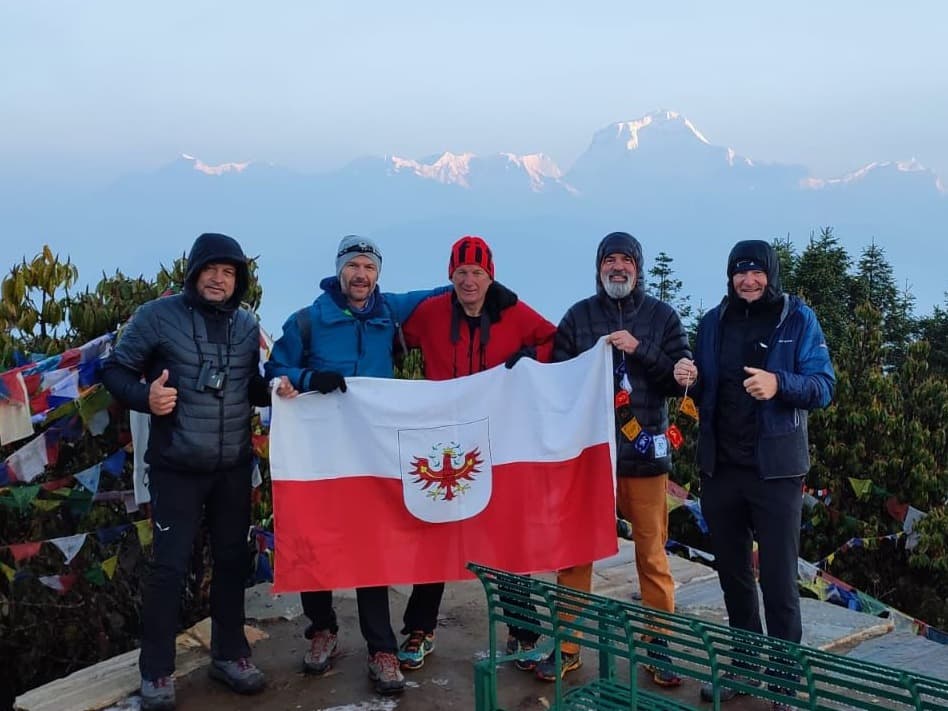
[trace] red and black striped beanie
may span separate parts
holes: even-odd
[[[463,265],[472,265],[481,267],[494,280],[494,266],[491,249],[481,237],[468,235],[456,241],[452,247],[450,256],[448,274],[450,279],[457,268]]]

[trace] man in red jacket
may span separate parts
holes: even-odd
[[[481,237],[465,235],[452,246],[448,271],[454,290],[423,301],[404,324],[403,331],[408,347],[419,347],[423,353],[425,378],[432,380],[444,380],[473,374],[504,363],[509,368],[524,356],[548,363],[551,359],[556,327],[519,299],[516,294],[494,280],[494,264],[490,248]],[[434,632],[445,583],[415,584],[405,611],[403,634],[408,635],[398,653],[402,668],[408,670],[422,668],[425,656],[434,650]],[[510,654],[535,648],[538,634],[511,626],[506,650]],[[538,660],[523,658],[516,662],[519,669],[532,670]]]

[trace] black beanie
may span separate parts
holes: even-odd
[[[625,232],[613,232],[604,237],[600,243],[597,252],[596,266],[597,270],[601,267],[603,261],[608,255],[616,253],[623,254],[633,259],[636,264],[637,270],[641,271],[642,253],[642,249],[640,244],[637,239],[630,234]]]

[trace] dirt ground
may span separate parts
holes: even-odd
[[[178,681],[178,710],[183,711],[373,711],[432,711],[442,709],[473,709],[473,663],[487,655],[487,629],[482,588],[478,582],[448,584],[439,622],[435,652],[427,658],[423,668],[406,674],[407,688],[401,696],[383,697],[375,694],[365,668],[366,650],[359,632],[354,595],[350,591],[337,597],[336,608],[340,623],[340,641],[343,652],[327,675],[316,678],[301,673],[301,659],[307,647],[302,635],[304,624],[302,619],[257,623],[271,636],[254,646],[254,660],[268,676],[268,687],[262,694],[252,697],[240,697],[207,678],[206,669],[200,669]],[[500,706],[511,711],[543,711],[550,708],[553,686],[511,666],[499,670]],[[680,688],[667,693],[680,701],[709,709],[711,704],[700,704],[697,683],[689,680]],[[409,589],[397,588],[390,595],[394,629],[398,630]],[[571,684],[591,680],[597,673],[596,656],[587,653],[584,667],[566,678]],[[726,706],[730,711],[769,710],[769,704],[761,700],[745,698],[733,701]],[[640,671],[643,689],[652,685]]]

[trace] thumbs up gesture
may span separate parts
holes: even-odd
[[[150,384],[149,391],[149,407],[152,414],[161,416],[166,415],[172,412],[176,404],[177,394],[177,389],[165,386],[169,376],[168,370],[164,369],[160,375]]]
[[[776,395],[778,388],[778,381],[775,374],[765,370],[753,367],[745,366],[744,371],[750,376],[743,381],[743,385],[747,393],[756,400],[768,400],[772,398]]]

